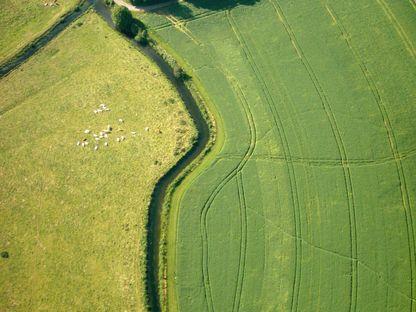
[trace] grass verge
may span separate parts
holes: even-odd
[[[187,185],[210,165],[224,144],[224,134],[221,130],[221,120],[203,87],[199,79],[193,76],[193,71],[179,55],[169,48],[155,32],[151,31],[149,33],[151,47],[173,68],[181,67],[191,78],[186,81],[186,85],[194,98],[209,128],[210,133],[209,140],[205,147],[203,152],[177,177],[167,190],[163,208],[161,227],[159,258],[160,259],[159,270],[159,291],[162,311],[168,311],[169,307],[176,306],[174,282],[175,284],[175,275],[174,270],[176,227],[178,212],[180,198]]]

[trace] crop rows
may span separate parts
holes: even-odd
[[[163,22],[159,16],[146,16],[161,41],[183,59],[213,105],[212,110],[223,126],[218,130],[225,138],[214,148],[214,154],[195,175],[188,178],[178,194],[177,221],[174,238],[169,241],[169,274],[176,277],[169,284],[169,308],[185,311],[415,311],[415,233],[414,206],[415,138],[410,115],[415,113],[415,66],[414,3],[383,0],[367,0],[357,3],[333,0],[314,3],[306,1],[289,2],[274,0],[260,1],[205,11],[189,5],[196,15],[184,18],[177,17],[173,6]]]

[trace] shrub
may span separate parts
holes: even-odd
[[[135,37],[135,40],[140,44],[144,46],[148,44],[148,35],[147,30],[143,29],[138,31]]]
[[[6,259],[9,258],[9,253],[6,251],[2,251],[0,255],[1,255],[1,257]]]
[[[188,80],[190,77],[180,66],[176,65],[173,68],[173,74],[176,79],[184,80]]]

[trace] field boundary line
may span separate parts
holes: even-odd
[[[290,149],[281,119],[276,109],[274,101],[268,88],[266,83],[262,77],[255,61],[248,46],[244,40],[243,36],[239,31],[230,11],[227,11],[227,16],[230,26],[239,42],[248,62],[252,69],[263,93],[264,99],[268,106],[273,117],[273,120],[276,126],[277,134],[282,144],[283,150],[285,155],[290,155]],[[295,171],[292,163],[286,163],[288,172],[290,191],[291,189],[291,198],[293,206],[294,220],[294,230],[297,236],[302,236],[301,221],[299,201],[297,188]],[[301,269],[302,247],[300,243],[296,241],[295,246],[295,259],[294,280],[292,288],[292,303],[294,297],[298,297],[301,278]]]
[[[179,31],[183,33],[193,42],[197,45],[200,46],[202,45],[192,34],[187,28],[185,25],[185,23],[177,19],[171,15],[170,16],[166,16],[166,20],[167,18],[172,24],[172,26],[179,30]]]
[[[275,161],[284,161],[302,164],[307,164],[311,166],[321,166],[336,167],[346,165],[353,167],[357,167],[372,166],[388,164],[389,162],[393,162],[397,160],[403,160],[411,157],[416,154],[416,149],[410,151],[406,153],[402,153],[395,158],[393,157],[388,157],[376,159],[350,159],[344,162],[340,159],[329,159],[309,158],[297,157],[293,156],[288,158],[283,156],[273,155],[265,155],[261,154],[252,156],[252,160]],[[223,154],[217,157],[219,159],[232,159],[241,158],[241,155],[235,154]]]
[[[172,21],[171,23],[169,20],[160,25],[154,27],[150,27],[151,30],[157,32],[161,30],[163,30],[167,28],[173,27]],[[166,16],[165,18],[167,19]]]
[[[350,168],[343,162],[348,160],[344,142],[334,114],[329,101],[325,92],[303,51],[280,5],[277,0],[269,0],[274,8],[279,20],[281,21],[288,36],[295,48],[298,56],[300,52],[300,60],[307,72],[316,90],[317,94],[321,100],[323,110],[325,111],[333,133],[339,154],[342,160],[342,164],[346,193],[349,215],[350,234],[351,246],[351,258],[357,258],[358,250],[358,244],[356,218],[354,195],[351,173]],[[350,302],[350,311],[356,311],[358,288],[358,266],[356,262],[352,261],[351,264],[351,279]]]
[[[410,297],[398,289],[394,286],[393,286],[388,282],[385,279],[380,273],[373,269],[362,261],[358,261],[358,264],[365,268],[369,271],[375,274],[378,278],[380,282],[381,282],[387,287],[392,290],[396,293],[404,297],[410,301],[412,305],[413,301],[414,302],[416,303],[416,299],[411,297]]]
[[[388,18],[398,34],[402,40],[406,48],[412,57],[415,58],[416,54],[416,52],[412,42],[409,38],[406,32],[403,28],[402,26],[397,19],[395,15],[384,0],[376,0]]]
[[[372,268],[367,264],[361,260],[352,258],[351,257],[335,251],[317,245],[301,237],[294,236],[285,230],[277,223],[267,218],[254,209],[247,208],[247,210],[253,213],[267,222],[276,227],[279,232],[285,236],[296,240],[300,240],[304,244],[310,247],[332,255],[349,261],[356,261],[357,263],[376,275],[381,282],[398,294],[402,296],[411,301],[416,302],[416,299],[410,297],[389,283],[382,277],[381,273]]]
[[[207,18],[212,16],[219,15],[225,13],[222,11],[208,11],[204,12],[194,15],[193,16],[182,20],[183,22],[187,23],[200,20],[201,19]]]
[[[302,243],[311,247],[322,251],[328,253],[332,254],[339,257],[347,260],[358,261],[358,259],[355,259],[336,251],[331,250],[324,247],[319,246],[302,237],[297,236],[290,233],[285,230],[277,223],[264,216],[253,209],[247,208],[247,209],[275,227],[279,232],[285,236],[293,239],[298,240]]]
[[[414,264],[416,256],[415,251],[416,250],[412,214],[411,212],[410,201],[403,165],[394,131],[388,114],[387,109],[380,92],[370,72],[358,52],[353,46],[348,33],[345,27],[337,16],[337,14],[333,8],[327,3],[326,7],[338,28],[352,54],[357,62],[366,81],[370,89],[379,111],[381,115],[388,140],[390,149],[393,156],[400,185],[400,189],[406,224],[409,249],[410,275],[410,297],[414,297],[414,292],[415,290],[413,281],[414,277]],[[411,304],[410,311],[413,311],[413,301]]]
[[[188,18],[182,19],[176,19],[179,21],[186,24],[187,23],[200,20],[201,19],[208,18],[212,16],[219,15],[223,13],[223,11],[217,11],[219,12],[213,11],[214,12],[208,11],[207,12],[203,12],[201,13]],[[173,26],[171,21],[155,27],[150,28],[153,30],[156,31],[160,30]],[[168,14],[164,17],[167,18]]]
[[[234,83],[230,81],[234,91],[242,104],[247,120],[250,134],[250,143],[245,153],[235,168],[228,173],[210,195],[204,204],[200,217],[200,228],[203,254],[202,258],[204,290],[209,312],[214,311],[214,306],[212,298],[212,294],[209,277],[208,260],[208,244],[207,221],[207,214],[213,202],[222,189],[243,169],[253,153],[257,142],[256,136],[257,130],[256,131],[254,120],[248,104],[246,101],[243,91],[236,81]]]

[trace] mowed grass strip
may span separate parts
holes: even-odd
[[[0,311],[14,311],[145,311],[145,254],[147,209],[154,184],[190,147],[195,134],[193,124],[178,94],[158,68],[93,13],[88,13],[73,24],[58,37],[22,66],[0,81],[0,109],[2,113],[0,121],[0,252],[10,257],[0,258]],[[108,137],[98,141],[98,150],[94,152],[95,140],[93,135],[105,129],[110,125],[112,129]],[[95,114],[94,112],[103,103],[111,110]],[[77,146],[77,142],[86,139],[90,142],[85,148]]]
[[[365,0],[358,3],[351,1],[281,1],[277,0],[209,2],[192,0],[163,9],[161,14],[148,14],[144,19],[160,43],[181,61],[213,106],[215,116],[223,126],[217,129],[225,138],[222,145],[216,145],[207,161],[185,180],[174,195],[168,246],[168,301],[171,311],[414,311],[416,287],[415,234],[416,227],[413,179],[416,164],[416,136],[412,118],[416,113],[416,84],[414,7],[412,1]]]
[[[81,1],[79,0],[30,0],[26,1],[14,0],[0,0],[0,64],[11,58],[19,51],[25,47],[52,26],[64,15],[75,8]]]

